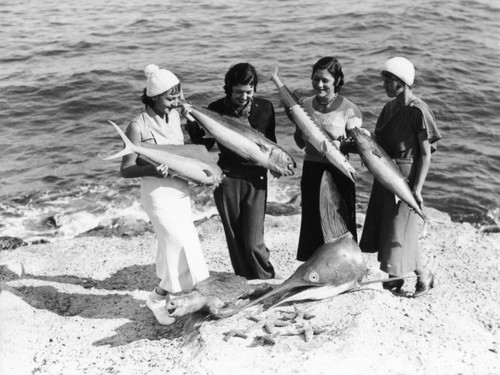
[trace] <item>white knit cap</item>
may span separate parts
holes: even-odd
[[[405,83],[410,86],[412,86],[414,81],[415,71],[414,65],[407,59],[403,57],[393,57],[385,62],[381,70],[391,73],[400,79]]]
[[[165,69],[161,69],[156,65],[150,64],[145,67],[144,72],[147,78],[146,89],[146,96],[153,97],[159,95],[167,91],[173,87],[180,83],[179,79],[171,72]]]

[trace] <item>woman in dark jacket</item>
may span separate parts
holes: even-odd
[[[218,143],[220,151],[218,163],[225,175],[223,182],[214,190],[214,199],[223,224],[232,265],[236,274],[249,279],[269,279],[275,277],[275,271],[269,259],[270,253],[264,242],[264,224],[267,196],[267,170],[262,167],[253,165],[232,151]],[[275,114],[273,105],[270,101],[253,96],[257,89],[258,77],[255,69],[250,63],[240,63],[231,67],[226,74],[224,88],[226,96],[209,104],[208,109],[220,114],[237,118],[263,134],[272,141],[276,143],[275,130]],[[191,123],[188,127],[191,137],[195,143],[200,143],[204,132]]]

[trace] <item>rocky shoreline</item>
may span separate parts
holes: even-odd
[[[138,226],[132,221],[106,228],[97,228],[77,238],[51,243],[30,244],[0,251],[0,374],[165,374],[331,374],[500,374],[500,290],[499,276],[500,234],[494,229],[482,230],[466,223],[453,223],[446,214],[428,208],[431,225],[420,239],[427,265],[436,275],[436,287],[426,296],[416,299],[393,295],[376,284],[323,301],[300,303],[263,311],[256,308],[224,320],[212,320],[199,313],[180,319],[173,326],[159,326],[145,306],[145,298],[156,282],[154,267],[155,238],[147,223]],[[300,216],[292,211],[288,216],[266,215],[266,243],[278,274],[287,277],[301,264],[294,259],[297,244]],[[231,272],[222,226],[217,215],[196,223],[210,272]],[[367,280],[382,277],[375,254],[365,254],[369,270]],[[276,325],[277,320],[295,315],[288,324]],[[405,282],[404,292],[411,293],[415,282]]]

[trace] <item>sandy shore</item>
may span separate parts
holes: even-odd
[[[201,313],[189,316],[168,327],[158,325],[145,305],[145,298],[156,283],[153,260],[156,245],[154,235],[147,231],[137,236],[90,236],[49,244],[31,245],[0,253],[0,287],[0,374],[334,374],[500,374],[500,300],[499,275],[500,233],[480,233],[471,225],[450,222],[449,216],[429,209],[433,223],[421,240],[427,264],[436,273],[436,287],[427,295],[418,299],[396,296],[376,284],[323,301],[302,303],[261,311],[257,308],[249,311],[260,320],[251,320],[245,312],[224,320],[211,320]],[[266,242],[272,253],[272,260],[278,273],[287,279],[299,265],[295,258],[300,216],[267,216],[266,220]],[[210,271],[232,272],[220,220],[216,216],[199,224],[198,229]],[[266,323],[295,310],[295,306],[311,315],[306,319],[299,317],[287,327],[275,327],[270,340],[264,340]],[[375,255],[367,254],[368,280],[382,277]],[[320,327],[312,338],[300,332],[301,327]],[[225,333],[234,329],[245,331],[246,337],[228,337]],[[405,283],[405,291],[412,292],[415,281]]]

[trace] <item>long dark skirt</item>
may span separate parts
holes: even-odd
[[[375,180],[369,202],[363,231],[360,242],[361,251],[372,253],[377,252],[381,270],[395,276],[405,276],[409,273],[421,268],[422,262],[418,239],[418,228],[419,216],[405,203],[400,200],[397,204],[394,194],[388,190]],[[410,163],[397,163],[402,172],[411,182],[416,168]]]
[[[348,229],[352,234],[354,238],[357,242],[355,204],[355,186],[353,182],[333,165],[325,163],[308,161],[304,161],[301,182],[302,208],[301,225],[297,255],[297,260],[302,261],[308,260],[315,250],[324,243],[324,239],[322,230],[319,204],[320,184],[323,173],[326,169],[332,174],[333,180],[341,197],[347,208],[344,219]]]

